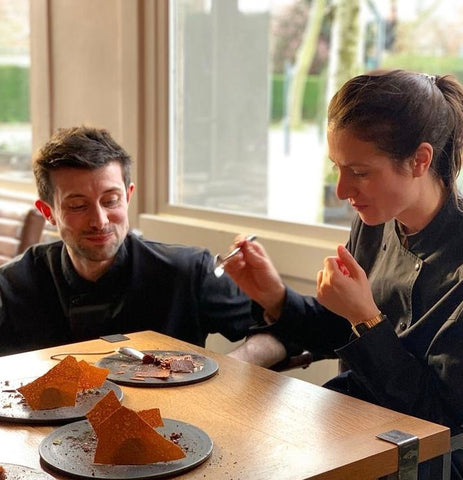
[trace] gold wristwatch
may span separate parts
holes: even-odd
[[[352,329],[358,338],[359,337],[368,330],[379,323],[386,319],[385,315],[381,313],[379,313],[379,314],[372,318],[361,323],[352,326]]]

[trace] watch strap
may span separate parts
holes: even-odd
[[[358,337],[362,336],[366,331],[370,329],[374,326],[386,319],[385,315],[381,313],[379,313],[379,314],[372,318],[358,324],[354,325],[352,325],[352,329],[353,331],[356,335]]]

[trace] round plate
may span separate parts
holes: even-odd
[[[206,460],[212,453],[213,443],[209,436],[202,430],[192,425],[180,421],[169,419],[163,419],[164,427],[160,427],[155,430],[167,438],[173,433],[182,434],[177,443],[185,450],[186,458],[168,462],[160,462],[143,465],[105,465],[93,463],[96,445],[96,438],[93,429],[88,421],[84,420],[65,425],[55,430],[42,441],[39,447],[39,454],[46,467],[74,478],[85,479],[89,478],[93,479],[112,480],[122,479],[126,480],[137,479],[156,479],[180,474],[197,466]]]
[[[5,470],[7,480],[52,480],[55,478],[42,471],[25,466],[13,464],[1,463],[0,464]]]
[[[96,362],[96,366],[103,368],[108,368],[110,372],[107,378],[113,382],[125,385],[147,387],[166,387],[190,384],[203,381],[211,377],[217,373],[218,369],[218,365],[216,361],[210,358],[192,352],[176,351],[154,350],[144,350],[143,353],[148,353],[153,354],[157,357],[166,358],[176,356],[183,356],[187,355],[191,356],[195,367],[195,371],[191,373],[172,373],[167,379],[151,378],[135,378],[135,374],[139,372],[148,372],[154,365],[144,364],[140,360],[121,354],[117,354],[102,358]]]
[[[112,389],[120,401],[123,396],[121,388],[112,382],[106,380],[101,387],[80,391],[78,392],[75,406],[71,407],[62,407],[53,409],[33,410],[28,406],[23,397],[16,389],[35,379],[20,379],[16,380],[10,380],[0,381],[0,421],[33,424],[54,424],[68,422],[84,418],[90,409]]]

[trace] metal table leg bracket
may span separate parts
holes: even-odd
[[[376,435],[378,438],[389,442],[398,446],[398,471],[396,475],[386,477],[389,479],[395,478],[398,480],[417,480],[418,470],[418,463],[419,441],[418,437],[398,430],[393,430]]]

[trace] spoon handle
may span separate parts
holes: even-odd
[[[240,245],[232,250],[223,257],[219,254],[215,256],[214,261],[214,273],[216,277],[221,277],[224,272],[223,265],[226,261],[234,256],[241,250]],[[246,240],[249,241],[254,241],[258,235],[252,234],[248,236],[247,235]]]
[[[221,258],[222,263],[234,256],[241,250],[241,247],[240,246],[235,248],[226,255],[225,257]],[[253,234],[246,237],[246,240],[251,242],[255,240],[257,237],[257,235]]]

